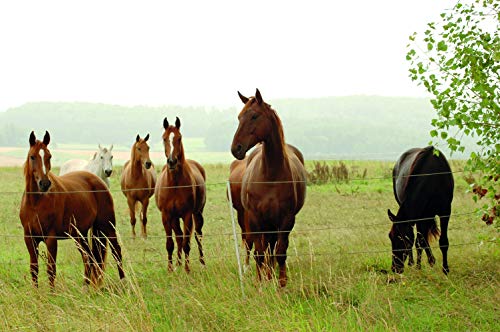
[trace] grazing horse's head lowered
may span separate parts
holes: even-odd
[[[246,152],[258,143],[267,141],[269,137],[268,133],[274,130],[282,131],[279,133],[284,141],[281,123],[275,112],[271,109],[270,105],[264,102],[260,92],[257,88],[256,90],[255,97],[245,97],[238,90],[238,94],[241,100],[245,105],[238,116],[239,124],[231,146],[231,152],[236,159],[242,160],[245,156]]]
[[[412,249],[414,241],[414,232],[412,224],[403,220],[394,215],[389,209],[388,212],[389,219],[394,223],[389,233],[389,237],[391,241],[392,245],[392,271],[398,273],[403,273],[404,269],[404,265],[407,258],[412,256]]]
[[[170,125],[166,117],[165,117],[163,122],[163,126],[165,131],[162,137],[165,151],[165,155],[167,159],[167,163],[168,169],[172,171],[176,170],[177,165],[184,162],[184,152],[182,142],[182,136],[180,132],[180,128],[181,124],[179,119],[180,118],[176,117],[175,126]]]
[[[151,160],[149,156],[149,146],[147,142],[149,138],[149,134],[148,133],[144,139],[140,138],[139,133],[136,137],[136,142],[132,150],[132,161],[135,162],[140,162],[147,169],[151,168],[152,164]]]
[[[41,192],[47,192],[52,184],[48,176],[51,169],[51,154],[47,147],[50,141],[50,134],[46,131],[42,142],[37,140],[33,131],[32,131],[29,138],[30,148],[28,154],[28,158],[26,162],[25,170],[28,172],[26,178],[34,181]]]

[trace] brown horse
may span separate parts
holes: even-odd
[[[147,211],[150,197],[154,194],[154,190],[156,181],[156,174],[154,166],[149,156],[149,146],[147,143],[149,138],[149,134],[142,140],[138,134],[131,150],[131,159],[125,163],[121,177],[121,190],[126,197],[130,215],[130,221],[132,228],[133,237],[136,236],[135,230],[136,218],[135,214],[137,202],[141,202],[142,207],[140,216],[141,220],[141,236],[147,239],[146,223],[147,225]]]
[[[229,179],[231,191],[231,199],[233,208],[237,211],[237,217],[238,223],[241,229],[242,241],[246,251],[245,264],[244,266],[246,271],[249,264],[250,255],[253,245],[249,235],[250,231],[248,223],[245,218],[245,214],[243,204],[241,198],[242,179],[245,172],[248,159],[248,155],[242,160],[235,160],[231,163]],[[287,144],[288,148],[293,150],[296,156],[297,156],[303,165],[304,162],[303,155],[296,147],[290,144]],[[256,146],[255,151],[262,149],[260,144]]]
[[[33,131],[29,138],[30,147],[24,167],[25,189],[22,199],[20,211],[20,217],[24,232],[24,238],[30,257],[30,270],[33,283],[38,287],[38,247],[40,242],[45,242],[48,251],[47,266],[50,286],[53,287],[56,275],[57,239],[74,238],[83,258],[85,282],[97,285],[102,281],[108,239],[114,256],[118,264],[119,277],[123,278],[121,247],[118,242],[115,227],[115,217],[113,201],[107,186],[100,178],[90,172],[82,171],[75,171],[62,176],[56,176],[51,171],[51,153],[47,147],[50,141],[50,134],[46,132],[42,142],[36,139]],[[90,230],[92,235],[92,249],[89,248],[89,243],[87,239]]]
[[[201,264],[205,265],[201,242],[203,222],[203,211],[206,200],[206,190],[205,183],[206,177],[204,168],[197,162],[185,158],[180,129],[181,124],[179,118],[176,118],[175,126],[169,125],[167,118],[163,121],[164,130],[163,139],[167,163],[163,168],[155,189],[155,197],[157,206],[161,212],[163,225],[166,233],[166,247],[168,255],[168,268],[172,272],[172,254],[174,250],[174,244],[172,236],[172,229],[175,233],[177,245],[177,264],[181,265],[182,251],[185,255],[185,271],[190,272],[189,264],[190,242],[193,229],[193,218],[194,220],[195,236],[198,246]],[[183,219],[184,231],[180,226],[180,218]]]
[[[232,142],[231,151],[235,159],[244,160],[247,151],[261,141],[262,147],[254,150],[249,156],[244,174],[242,179],[241,198],[255,251],[258,278],[261,279],[261,271],[264,267],[267,271],[267,277],[271,278],[275,258],[278,262],[279,268],[279,285],[285,287],[287,282],[286,269],[286,256],[289,240],[289,235],[295,223],[295,216],[300,210],[304,204],[306,188],[306,175],[302,156],[298,151],[285,143],[283,128],[279,117],[269,104],[264,102],[258,88],[254,97],[246,98],[238,92],[239,97],[245,105],[239,115],[239,125]]]

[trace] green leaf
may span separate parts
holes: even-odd
[[[439,41],[437,47],[439,52],[440,51],[447,51],[448,48],[445,42],[443,41]]]
[[[430,136],[433,137],[437,137],[438,136],[438,132],[435,130],[431,130],[430,132]]]

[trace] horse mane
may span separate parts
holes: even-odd
[[[281,120],[277,114],[277,112],[273,109],[271,105],[263,101],[263,105],[265,109],[270,111],[265,115],[271,117],[276,125],[276,128],[275,128],[278,133],[281,143],[281,147],[285,159],[288,158],[287,148],[286,145],[283,126]],[[250,102],[251,100],[251,104],[255,103],[256,101],[255,97],[251,97]]]

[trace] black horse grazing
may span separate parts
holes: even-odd
[[[422,249],[425,249],[430,266],[436,262],[429,245],[430,239],[439,237],[439,243],[443,258],[443,272],[447,275],[449,271],[447,259],[448,243],[447,231],[453,196],[454,182],[450,167],[443,153],[431,146],[424,148],[416,148],[406,151],[397,161],[393,170],[393,188],[395,197],[400,207],[396,216],[388,209],[388,215],[393,224],[389,234],[392,244],[392,272],[403,273],[406,258],[409,257],[409,266],[413,265],[412,247],[415,242],[417,250],[417,268],[421,268]],[[437,227],[435,216],[439,216],[441,233]],[[415,241],[413,228],[416,223],[417,237]]]

